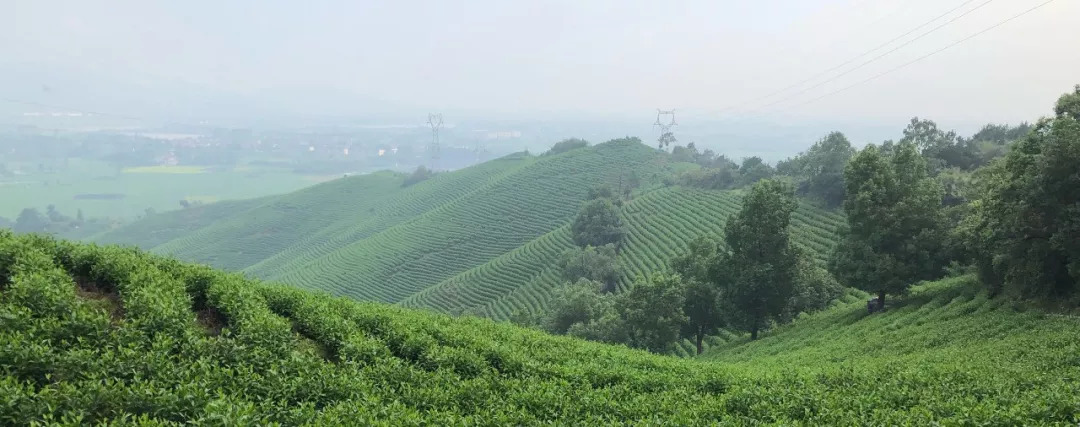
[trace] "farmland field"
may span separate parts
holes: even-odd
[[[639,424],[918,425],[1075,425],[1080,419],[1079,323],[1075,318],[1025,310],[1002,299],[990,299],[969,276],[921,285],[884,314],[866,315],[859,298],[801,319],[749,344],[742,335],[716,339],[713,348],[700,359],[680,359],[539,332],[475,317],[458,318],[375,303],[363,303],[260,282],[127,249],[88,246],[0,232],[0,356],[0,424],[24,425],[34,423],[90,424],[136,420],[161,423],[235,423],[428,425]]]
[[[196,174],[205,173],[207,168],[198,166],[144,166],[140,167],[123,168],[122,173],[152,173],[175,174]]]
[[[9,168],[24,171],[17,175],[0,178],[0,215],[13,221],[24,208],[34,207],[42,211],[50,204],[63,213],[73,217],[79,209],[88,217],[132,218],[141,215],[149,208],[159,212],[180,209],[180,200],[222,200],[245,199],[293,191],[313,184],[308,177],[285,170],[269,168],[245,171],[226,170],[216,171],[195,166],[147,167],[131,168],[120,171],[103,162],[77,159],[69,159],[64,167],[59,167],[52,171],[38,171],[35,165],[8,164]],[[111,197],[96,197],[96,195],[115,195]]]

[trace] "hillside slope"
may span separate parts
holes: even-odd
[[[354,242],[303,264],[290,266],[281,275],[254,274],[282,282],[366,300],[395,302],[514,249],[567,223],[573,218],[590,187],[602,183],[613,183],[624,170],[634,170],[645,176],[652,176],[659,166],[655,151],[635,140],[618,140],[588,148],[540,158],[489,184],[483,189],[371,236]]]
[[[967,276],[920,285],[884,313],[867,315],[864,301],[855,301],[800,319],[752,343],[741,337],[715,346],[699,358],[781,382],[798,381],[805,404],[810,408],[830,405],[831,395],[849,387],[865,411],[884,411],[888,408],[904,408],[915,425],[926,425],[934,418],[951,417],[964,424],[979,424],[981,420],[1001,425],[1031,424],[1030,419],[1055,420],[1066,426],[1080,421],[1080,317],[1049,314],[1000,298],[991,299],[975,278]]]
[[[91,237],[91,240],[103,243],[129,245],[147,249],[190,235],[219,221],[234,217],[274,199],[276,195],[253,199],[223,201],[154,214],[116,229]]]
[[[564,226],[484,264],[464,272],[416,294],[402,302],[404,306],[433,308],[442,311],[465,308],[499,320],[507,319],[517,310],[535,313],[544,308],[553,290],[563,282],[558,273],[556,264],[560,254],[573,246],[568,226]],[[721,236],[726,219],[739,210],[741,194],[737,191],[713,191],[680,187],[667,187],[648,192],[626,203],[620,212],[629,233],[618,259],[623,273],[617,285],[620,290],[626,290],[637,277],[647,277],[653,272],[666,270],[670,259],[683,252],[692,240],[701,236]],[[793,217],[793,234],[795,241],[820,262],[824,262],[834,243],[836,228],[843,222],[841,217],[804,203]]]
[[[0,232],[0,424],[132,422],[163,424],[289,424],[468,425],[596,424],[629,423],[692,425],[713,423],[838,424],[1075,424],[1080,418],[1076,320],[1031,314],[1010,314],[949,283],[917,305],[918,293],[904,309],[864,320],[848,305],[811,318],[756,343],[729,347],[710,355],[728,363],[666,358],[624,348],[553,336],[479,318],[457,318],[373,303],[361,303],[255,281],[126,249],[94,247]],[[939,325],[937,334],[925,335],[926,327],[904,331],[903,347],[923,347],[923,357],[890,354],[900,347],[876,348],[855,359],[865,346],[828,338],[871,332],[901,318],[915,323],[918,316]],[[769,344],[783,339],[801,342],[790,353]],[[799,327],[823,332],[802,340],[793,338]],[[978,336],[986,345],[948,335]],[[810,355],[816,361],[781,365]],[[841,324],[825,333],[829,319]]]
[[[616,287],[625,291],[637,277],[665,269],[669,259],[684,250],[694,237],[720,234],[727,217],[739,209],[740,192],[662,186],[663,179],[678,170],[697,165],[666,162],[655,150],[634,139],[624,139],[548,156],[510,156],[458,171],[445,173],[410,187],[401,187],[402,175],[385,173],[342,179],[263,201],[256,206],[230,215],[186,235],[152,247],[152,251],[305,288],[323,290],[339,295],[451,312],[466,310],[500,320],[517,311],[536,312],[545,308],[554,288],[563,284],[554,262],[564,250],[573,247],[568,226],[592,187],[605,184],[615,187],[633,171],[645,185],[619,209],[629,232],[619,259],[624,271]],[[840,216],[805,204],[795,216],[793,231],[797,242],[822,261],[832,246]],[[136,243],[140,234],[153,234],[154,225],[171,231],[167,221],[158,220],[151,225],[144,221],[110,234],[98,242]]]

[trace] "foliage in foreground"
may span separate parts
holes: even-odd
[[[1004,159],[994,163],[981,177],[982,195],[972,203],[972,213],[962,221],[958,234],[964,238],[966,246],[978,269],[980,277],[995,294],[1001,292],[1014,296],[1058,301],[1071,298],[1067,305],[1076,306],[1080,301],[1080,173],[1080,88],[1079,84],[1073,93],[1063,95],[1056,104],[1054,117],[1040,120],[1024,138],[1017,142]]]
[[[558,337],[477,318],[457,318],[372,303],[361,303],[258,282],[125,249],[86,246],[0,232],[0,424],[113,422],[231,424],[285,423],[416,425],[507,424],[603,424],[629,422],[678,425],[763,422],[782,424],[864,423],[1076,423],[1080,411],[1074,322],[1033,316],[979,315],[977,324],[959,318],[935,319],[942,334],[950,330],[949,322],[980,337],[1013,331],[1013,356],[1029,355],[995,371],[966,369],[970,354],[952,350],[948,359],[892,357],[886,366],[853,371],[831,367],[777,368],[766,363],[754,369],[753,362],[731,366],[656,356],[623,348]],[[928,335],[929,346],[948,348],[947,335]],[[846,310],[833,314],[857,323],[858,314]],[[984,365],[999,353],[980,352]],[[825,342],[832,352],[839,344]]]
[[[849,399],[848,406],[857,407],[876,425],[1073,425],[1080,421],[1080,363],[1080,319],[1074,316],[1056,315],[1028,308],[1027,304],[1000,297],[992,297],[973,276],[962,276],[916,286],[884,313],[867,314],[862,299],[802,318],[754,342],[736,341],[710,349],[701,359],[721,363],[761,382],[754,409],[763,412],[790,401],[799,401],[803,411],[826,417],[837,399]],[[841,424],[859,424],[854,417]]]

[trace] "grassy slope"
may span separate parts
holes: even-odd
[[[149,249],[172,240],[178,239],[195,232],[214,223],[240,214],[261,205],[274,198],[275,195],[261,198],[242,200],[217,202],[153,215],[119,228],[90,238],[95,242],[112,244],[133,245],[145,249]]]
[[[448,312],[456,307],[477,308],[487,316],[502,320],[507,318],[516,310],[535,312],[544,307],[554,288],[562,283],[555,266],[560,253],[573,246],[568,227],[564,226],[474,268],[461,273],[406,299],[402,304],[413,307],[426,307]],[[672,187],[650,191],[625,204],[622,210],[622,217],[627,225],[628,237],[618,259],[624,272],[617,286],[626,290],[638,276],[646,277],[652,272],[665,270],[670,259],[683,251],[695,237],[707,235],[719,236],[728,217],[739,209],[739,191],[711,191],[689,188]],[[803,204],[793,217],[793,234],[797,242],[822,262],[834,243],[835,230],[841,220],[840,216]]]
[[[119,419],[182,423],[246,424],[311,422],[332,424],[439,425],[607,424],[631,422],[680,425],[712,423],[839,424],[1074,424],[1080,420],[1080,360],[1076,341],[1080,328],[1075,319],[1012,311],[958,280],[925,287],[887,314],[864,318],[857,304],[843,306],[802,320],[752,344],[730,344],[711,353],[712,362],[671,358],[527,330],[478,318],[456,318],[373,303],[360,303],[247,280],[241,277],[121,249],[104,249],[0,234],[0,425],[56,421],[87,424]]]
[[[958,421],[993,420],[993,424],[1018,424],[1028,417],[1077,423],[1080,419],[1080,318],[1020,308],[1002,298],[990,299],[973,277],[962,277],[920,285],[883,314],[867,315],[862,299],[798,320],[753,343],[742,337],[714,347],[701,357],[766,379],[765,386],[779,382],[797,383],[808,409],[830,404],[835,395],[849,394],[866,412],[901,409],[925,422],[934,417],[953,417]]]
[[[646,182],[646,189],[621,209],[630,233],[620,259],[625,273],[617,285],[624,290],[638,277],[660,270],[696,236],[720,233],[727,217],[738,209],[739,193],[677,188],[658,188],[661,175],[695,165],[660,162],[654,150],[634,141],[616,141],[551,156],[532,157],[512,156],[436,177],[408,188],[401,188],[399,175],[378,174],[335,181],[276,198],[154,248],[157,252],[300,286],[363,299],[402,303],[407,306],[431,308],[446,312],[469,309],[497,319],[506,319],[516,310],[535,312],[545,307],[553,289],[562,283],[553,264],[561,252],[573,246],[567,227],[589,188],[602,183],[617,185],[619,175],[631,169]],[[807,205],[798,210],[793,224],[796,240],[816,254],[828,253],[839,217]],[[144,222],[110,234],[127,236],[129,240],[101,240],[129,243],[167,223],[159,221],[150,226]]]
[[[637,142],[623,140],[542,158],[486,185],[483,189],[395,226],[269,278],[298,286],[324,290],[361,299],[395,302],[508,252],[569,222],[575,214],[589,187],[601,183],[614,183],[623,170],[633,170],[649,178],[659,166],[655,151]]]

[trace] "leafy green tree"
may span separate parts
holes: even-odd
[[[970,167],[975,168],[987,165],[991,160],[1002,157],[1006,154],[1009,144],[1025,136],[1032,128],[1031,124],[1025,122],[1015,126],[1004,124],[988,124],[962,143],[971,147],[974,162]]]
[[[677,140],[672,132],[663,132],[658,139],[658,149],[663,150],[668,146],[676,144]]]
[[[982,196],[972,204],[972,214],[967,217],[961,227],[976,263],[980,278],[995,292],[1003,291],[1015,296],[1058,300],[1080,292],[1080,173],[1080,98],[1080,84],[1073,92],[1063,95],[1055,106],[1055,117],[1041,120],[1027,136],[1017,142],[1006,156],[992,165],[982,183]]]
[[[569,138],[554,144],[544,155],[553,155],[588,146],[588,142],[586,140],[577,138]]]
[[[738,315],[739,322],[751,332],[752,339],[756,339],[760,330],[771,320],[783,313],[794,290],[797,273],[798,252],[790,240],[789,231],[790,217],[798,205],[791,186],[777,180],[764,180],[754,185],[743,200],[741,210],[729,219],[725,227],[725,238],[729,251],[721,256],[715,276],[721,287],[721,296]]]
[[[624,295],[620,296],[617,307],[624,320],[630,346],[647,349],[654,352],[661,352],[678,338],[687,318],[683,311],[685,297],[681,279],[676,275],[667,275],[655,273],[649,281],[640,280]]]
[[[579,323],[588,323],[594,319],[599,319],[611,303],[611,298],[606,297],[599,292],[603,284],[585,279],[581,279],[575,283],[568,283],[564,286],[556,290],[551,301],[543,323],[546,330],[553,333],[566,334],[573,325]]]
[[[587,200],[604,199],[611,199],[615,197],[615,193],[609,185],[604,184],[589,188],[587,191]]]
[[[761,180],[770,178],[775,174],[775,170],[759,157],[753,156],[754,157],[745,158],[739,168],[739,186],[746,186],[752,185]]]
[[[627,176],[625,184],[622,184],[622,192],[624,198],[629,199],[633,191],[641,186],[641,180],[637,172],[632,170]]]
[[[711,237],[702,236],[690,241],[687,251],[671,260],[671,266],[673,271],[685,280],[696,280],[704,282],[711,282],[714,277],[713,269],[721,254],[720,244]]]
[[[844,177],[844,169],[856,151],[846,137],[840,132],[832,132],[814,144],[803,156],[800,174],[806,178],[799,191],[813,196],[823,201],[827,206],[832,207],[840,206],[845,198]]]
[[[593,341],[615,344],[630,344],[626,323],[615,307],[615,298],[601,300],[601,305],[597,307],[595,317],[586,322],[575,323],[567,330],[567,335]]]
[[[720,253],[718,243],[711,238],[701,237],[690,242],[687,252],[673,259],[671,264],[674,271],[684,281],[684,301],[683,312],[688,317],[682,335],[695,340],[697,353],[701,354],[703,350],[703,339],[709,334],[713,333],[725,324],[721,307],[720,290],[714,279],[713,269],[717,262]]]
[[[739,172],[737,167],[729,167],[724,166],[716,168],[705,168],[687,171],[679,175],[676,181],[678,184],[692,187],[719,190],[732,188],[737,183],[739,176]]]
[[[14,224],[13,231],[20,233],[41,233],[48,231],[49,223],[47,218],[34,208],[26,208],[21,211]]]
[[[567,249],[561,254],[558,264],[564,280],[574,283],[582,279],[602,283],[605,290],[613,290],[621,270],[616,261],[616,253],[614,245],[609,244],[604,246]]]
[[[932,174],[936,175],[940,170],[951,167],[969,171],[979,163],[979,146],[972,140],[966,140],[957,136],[956,132],[940,130],[935,122],[914,117],[903,132],[903,137],[898,143],[912,143],[927,160],[928,165]]]
[[[893,146],[891,155],[886,156],[875,146],[870,146],[857,153],[845,170],[846,198],[843,203],[848,225],[840,231],[840,240],[830,260],[829,269],[842,284],[876,293],[882,305],[886,295],[904,293],[914,282],[937,277],[945,261],[938,257],[943,242],[942,217],[942,189],[936,181],[928,176],[926,163],[912,142],[903,142]]]
[[[420,165],[408,176],[405,179],[402,184],[402,187],[408,187],[423,181],[429,179],[434,176],[435,172],[429,169],[422,165]]]
[[[781,316],[781,320],[786,322],[792,320],[801,313],[810,313],[827,308],[831,302],[842,296],[844,289],[830,273],[815,264],[809,256],[802,254],[798,261],[798,271],[794,291],[785,314]]]
[[[685,335],[692,338],[695,342],[697,354],[702,354],[704,338],[708,335],[714,333],[725,325],[721,307],[720,290],[714,283],[701,281],[696,279],[689,279],[684,286],[684,302],[683,311],[686,317],[686,322],[683,330]]]
[[[596,199],[588,202],[582,207],[571,226],[571,230],[574,242],[579,246],[591,246],[598,247],[611,244],[618,248],[626,232],[615,207],[608,199]]]
[[[700,154],[698,153],[694,144],[690,142],[686,147],[678,146],[673,147],[670,157],[673,162],[686,162],[691,163],[696,162],[697,158]]]

